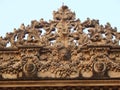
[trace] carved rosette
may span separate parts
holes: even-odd
[[[40,21],[35,20],[31,21],[30,25],[26,26],[22,23],[19,29],[14,29],[14,32],[8,33],[7,33],[5,37],[0,37],[0,71],[1,79],[17,79],[34,78],[38,78],[47,79],[45,78],[56,79],[71,79],[76,78],[83,79],[88,78],[92,79],[105,78],[120,78],[120,48],[119,44],[120,38],[120,32],[117,32],[117,28],[112,28],[110,24],[108,23],[105,25],[101,25],[99,24],[99,20],[95,20],[95,19],[92,20],[88,18],[83,22],[80,21],[80,19],[76,19],[75,13],[71,11],[68,7],[63,5],[58,11],[54,11],[53,14],[53,20],[49,20],[49,22],[45,21],[44,19],[40,19]]]

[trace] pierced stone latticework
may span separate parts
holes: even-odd
[[[80,19],[76,19],[75,14],[75,13],[70,11],[67,6],[62,6],[58,11],[54,11],[53,14],[53,19],[48,22],[43,20],[44,19],[40,19],[40,21],[35,20],[31,21],[31,25],[25,26],[23,23],[18,29],[14,29],[14,32],[8,33],[7,33],[5,37],[0,37],[0,80],[13,79],[21,80],[22,79],[49,79],[102,79],[106,79],[119,78],[120,80],[120,47],[119,43],[120,39],[120,32],[117,32],[117,28],[112,28],[110,24],[108,23],[104,26],[99,24],[99,20],[95,20],[95,19],[92,20],[88,18],[83,22],[80,21]]]

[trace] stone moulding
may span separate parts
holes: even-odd
[[[76,86],[77,87],[82,86],[86,86],[90,87],[95,86],[102,86],[100,87],[105,86],[110,86],[108,87],[112,86],[110,87],[114,86],[118,86],[116,87],[120,86],[120,81],[116,80],[46,80],[36,81],[32,80],[34,81],[16,81],[18,82],[14,81],[8,81],[0,82],[0,87],[29,87],[27,86],[32,87],[61,87],[70,86],[75,87]]]
[[[40,21],[35,20],[31,21],[31,25],[26,26],[22,23],[19,29],[14,28],[14,32],[6,33],[6,37],[0,37],[0,87],[28,87],[49,86],[49,83],[51,83],[50,86],[105,86],[120,86],[120,44],[119,46],[120,38],[120,32],[118,32],[116,26],[115,28],[111,27],[110,22],[105,25],[100,25],[98,20],[88,18],[83,22],[80,21],[80,19],[76,19],[75,13],[71,11],[68,7],[63,5],[58,11],[53,11],[53,20],[49,20],[49,22],[43,20],[45,19],[40,19]]]

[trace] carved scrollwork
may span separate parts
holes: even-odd
[[[8,54],[4,54],[0,56],[0,63],[1,61],[0,66],[0,72],[2,73],[0,73],[2,77],[6,79],[10,78],[13,79],[20,78],[21,76],[22,69],[22,65],[20,59],[18,55]]]
[[[31,25],[26,26],[23,24],[21,24],[20,28],[16,29],[13,30],[15,31],[11,33],[7,33],[5,38],[0,38],[0,43],[1,47],[6,47],[6,44],[9,42],[11,45],[11,47],[17,47],[20,45],[36,45],[43,46],[42,42],[50,43],[44,45],[46,46],[50,45],[51,41],[54,40],[55,42],[51,44],[59,43],[57,42],[64,44],[65,47],[67,47],[71,44],[82,45],[80,44],[95,45],[106,45],[106,44],[114,46],[118,46],[119,44],[120,36],[118,31],[117,33],[117,28],[112,28],[110,24],[108,23],[104,26],[99,24],[99,20],[94,20],[96,19],[91,20],[90,18],[87,18],[87,20],[83,22],[81,22],[78,18],[76,21],[75,17],[75,13],[70,10],[67,6],[62,6],[58,11],[54,11],[53,14],[53,20],[48,21],[50,22],[45,21],[42,19],[39,21],[35,20],[31,21]],[[76,40],[78,41],[76,42],[72,42]],[[86,32],[87,30],[88,32],[88,33]]]
[[[13,74],[17,75],[16,78],[41,78],[45,79],[46,78],[60,78],[65,79],[74,78],[78,78],[82,79],[87,78],[103,78],[107,76],[109,78],[120,78],[120,48],[119,44],[120,38],[120,32],[117,32],[117,28],[112,28],[109,22],[105,25],[100,25],[99,20],[95,20],[95,19],[92,20],[89,18],[83,22],[82,23],[80,19],[76,19],[75,13],[71,11],[68,7],[63,5],[58,11],[54,11],[53,14],[53,20],[46,21],[43,19],[38,20],[40,21],[35,20],[31,21],[30,25],[26,26],[22,23],[19,29],[14,29],[14,32],[7,33],[5,37],[0,37],[0,75],[4,78],[10,78],[9,76],[5,76],[5,74],[9,74],[9,75]],[[20,54],[16,54],[12,55],[11,54],[10,52],[14,52],[15,51]],[[9,47],[6,45],[10,43]],[[114,76],[112,72],[114,72]]]

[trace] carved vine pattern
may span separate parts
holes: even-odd
[[[84,72],[90,72],[90,76],[88,77],[92,77],[93,72],[105,74],[103,73],[110,70],[111,71],[120,72],[120,57],[119,53],[114,54],[109,54],[107,49],[103,50],[103,48],[88,48],[89,46],[106,46],[110,47],[111,46],[113,47],[117,46],[119,47],[120,36],[120,32],[117,32],[117,28],[112,28],[110,24],[111,23],[108,23],[104,26],[99,24],[99,20],[95,20],[95,19],[92,20],[89,18],[83,22],[80,21],[80,19],[76,19],[75,14],[75,13],[70,10],[67,6],[62,6],[58,11],[54,11],[53,14],[53,20],[49,20],[49,22],[45,21],[41,18],[40,21],[35,20],[31,21],[31,25],[26,26],[22,23],[19,29],[14,29],[14,32],[8,33],[7,33],[5,37],[0,37],[0,48],[6,49],[7,48],[17,48],[27,46],[32,46],[36,47],[37,46],[41,48],[37,49],[25,49],[20,51],[21,53],[21,58],[16,57],[16,55],[14,56],[7,55],[7,58],[3,53],[0,57],[0,67],[0,71],[3,73],[12,73],[17,74],[20,72],[24,72],[25,75],[29,77],[37,77],[33,75],[38,75],[39,78],[41,74],[46,72],[50,73],[52,78],[74,78],[79,77],[82,73],[84,78]],[[15,66],[12,62],[16,63],[16,68]],[[87,48],[86,52],[83,48]],[[7,47],[7,45],[8,44],[11,46]],[[34,73],[31,73],[33,69]],[[5,63],[7,65],[4,65],[4,61]],[[14,70],[10,72],[11,71],[9,69]]]

